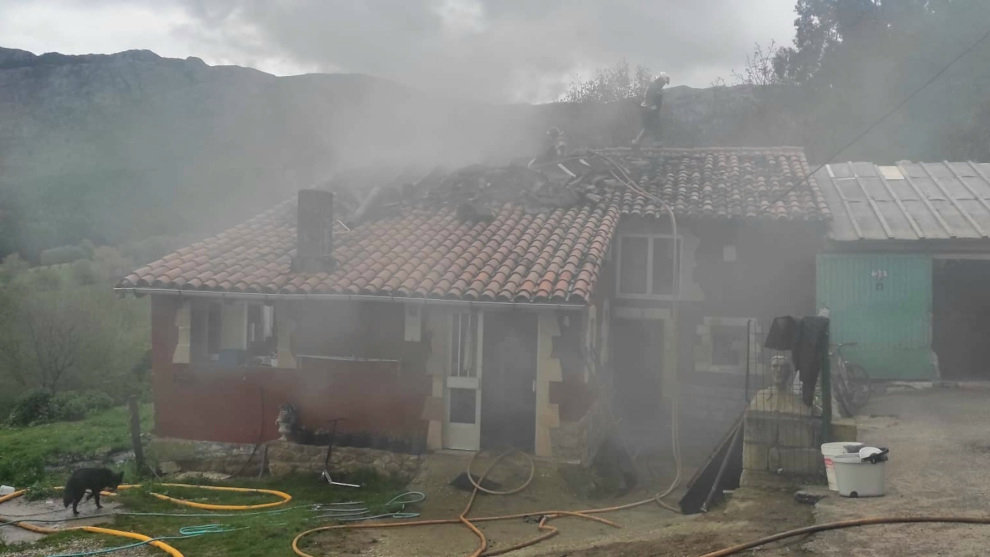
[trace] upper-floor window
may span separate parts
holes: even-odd
[[[665,298],[670,297],[674,294],[675,259],[680,241],[671,236],[651,235],[624,235],[619,238],[618,263],[618,295],[629,297],[648,297]]]

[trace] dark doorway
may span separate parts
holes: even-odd
[[[533,314],[513,312],[494,312],[485,314],[483,325],[484,329],[483,362],[481,384],[481,448],[504,448],[511,447],[530,452],[534,451],[536,408],[535,386],[537,362],[537,316]]]
[[[625,422],[640,423],[654,423],[660,409],[660,381],[663,356],[663,320],[614,319],[612,329],[612,344],[614,368],[614,395],[613,406],[616,416]]]
[[[942,377],[946,379],[973,379],[990,380],[990,287],[990,261],[980,260],[935,260],[933,267],[933,348],[938,357],[939,367]]]

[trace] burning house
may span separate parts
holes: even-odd
[[[395,187],[376,189],[356,211],[345,214],[329,191],[309,190],[226,232],[179,250],[124,277],[117,290],[151,297],[155,434],[164,437],[252,444],[278,438],[276,418],[283,403],[295,405],[301,425],[316,431],[337,417],[344,435],[371,437],[422,449],[467,449],[510,446],[555,459],[587,463],[609,431],[619,431],[634,442],[655,443],[665,436],[672,397],[679,397],[682,421],[690,422],[698,450],[708,450],[747,403],[749,377],[761,364],[762,329],[775,315],[806,314],[815,310],[815,254],[821,247],[829,212],[800,148],[708,148],[591,151],[530,167],[470,167],[448,174],[437,172]]]

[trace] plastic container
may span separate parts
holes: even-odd
[[[833,456],[836,481],[839,495],[847,497],[871,497],[884,495],[885,489],[885,474],[886,458],[875,462],[865,460],[857,453]]]
[[[838,491],[833,462],[833,457],[845,454],[857,452],[864,444],[857,442],[834,442],[821,444],[821,453],[824,459],[826,475],[829,489],[833,491]]]
[[[9,495],[15,492],[16,490],[14,487],[6,485],[0,485],[0,496],[4,496]]]

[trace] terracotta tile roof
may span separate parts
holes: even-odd
[[[158,288],[280,294],[369,294],[386,296],[483,301],[586,303],[595,287],[608,245],[620,216],[615,201],[528,214],[522,207],[505,204],[490,221],[465,222],[458,218],[454,207],[436,209],[406,208],[395,215],[369,222],[335,236],[336,269],[330,273],[293,273],[290,267],[295,251],[295,203],[294,199],[221,234],[182,249],[135,271],[120,282],[119,288]]]
[[[642,188],[670,204],[680,216],[769,220],[826,221],[830,217],[829,207],[816,181],[809,176],[810,170],[802,149],[794,147],[768,148],[717,148],[644,150],[637,154],[626,148],[602,151],[626,168]],[[665,217],[665,211],[654,202],[625,189],[620,206],[623,214]]]
[[[555,194],[552,198],[566,199],[562,207],[542,206],[535,209],[532,203],[505,202],[503,195],[491,196],[493,185],[485,181],[479,192],[488,192],[491,219],[471,220],[458,215],[458,202],[409,203],[335,234],[336,269],[329,273],[296,273],[290,269],[296,241],[296,201],[292,199],[230,230],[182,249],[135,271],[118,283],[118,289],[153,288],[273,294],[344,294],[483,301],[586,303],[595,288],[604,257],[621,214],[667,218],[661,206],[625,188],[602,172],[612,165],[601,156],[575,156],[554,167],[568,181],[584,184],[581,196]],[[828,207],[814,179],[803,180],[809,170],[802,151],[796,148],[738,149],[662,149],[634,153],[625,148],[601,152],[624,167],[642,188],[672,204],[679,216],[732,219],[824,221],[829,217]]]

